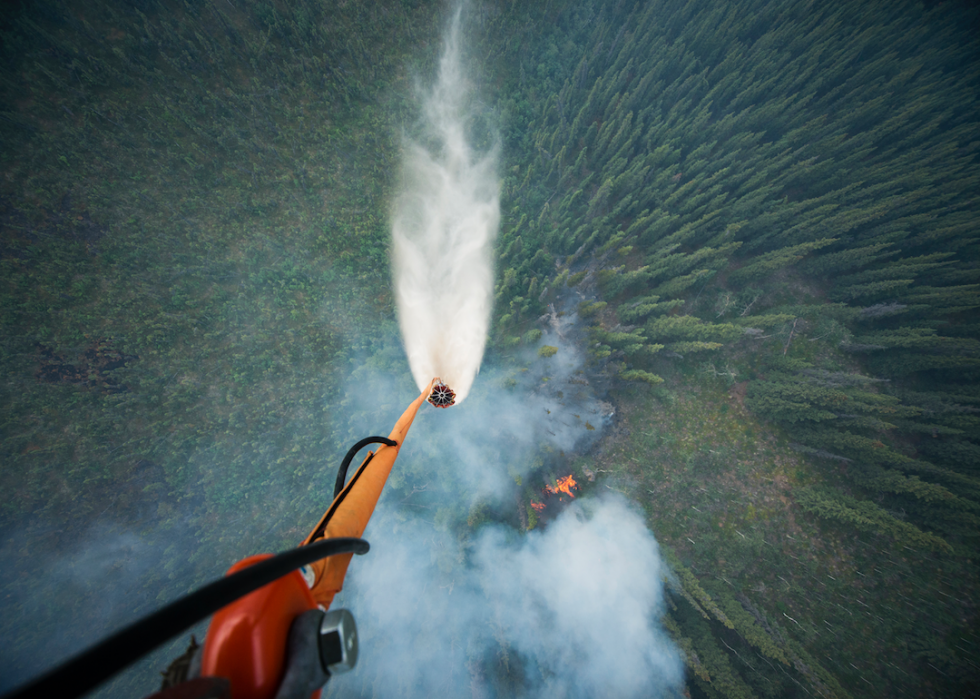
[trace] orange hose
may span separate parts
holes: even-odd
[[[383,445],[374,453],[370,452],[366,458],[310,534],[301,544],[306,545],[317,539],[337,537],[361,537],[373,513],[404,440],[419,408],[428,397],[433,387],[440,379],[434,379],[423,392],[405,411],[397,422],[389,436],[398,446]],[[340,554],[310,564],[316,578],[311,591],[316,602],[325,608],[329,607],[336,593],[342,589],[345,575],[353,554]],[[324,529],[324,520],[328,520]]]

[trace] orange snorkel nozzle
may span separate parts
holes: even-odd
[[[212,618],[203,649],[201,675],[229,678],[234,699],[273,699],[286,671],[287,638],[293,621],[304,612],[319,607],[327,609],[342,586],[352,554],[347,553],[316,561],[308,567],[307,577],[296,570],[219,610]],[[329,508],[302,544],[307,545],[319,539],[341,537],[361,537],[372,515],[405,438],[419,408],[426,399],[435,407],[449,407],[455,403],[455,393],[438,379],[434,379],[402,414],[388,438],[391,444],[384,444],[375,452],[369,452],[361,465],[335,497]],[[242,560],[229,569],[228,575],[270,556],[258,555]]]

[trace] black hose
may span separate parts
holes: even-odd
[[[383,437],[373,436],[362,439],[349,450],[338,471],[335,487],[334,498],[330,506],[314,530],[309,536],[308,540],[315,541],[323,536],[328,525],[333,515],[342,504],[346,496],[352,489],[354,484],[358,478],[367,468],[373,458],[374,454],[370,453],[352,477],[350,483],[345,483],[349,466],[357,452],[368,444],[379,443],[389,446],[397,446],[397,442]]]
[[[349,466],[357,452],[367,445],[378,443],[393,447],[397,446],[397,442],[381,436],[371,436],[363,439],[358,442],[349,450],[340,467],[337,476],[335,485],[334,500],[340,494],[345,485],[348,470]]]
[[[302,566],[327,557],[344,553],[366,554],[370,548],[368,541],[357,538],[334,538],[322,540],[284,552],[215,581],[136,622],[4,697],[3,699],[20,699],[29,697],[71,699],[82,695],[169,639],[241,597],[266,585]]]

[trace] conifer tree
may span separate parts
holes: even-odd
[[[824,238],[816,241],[789,246],[757,257],[753,261],[729,275],[729,280],[734,284],[740,284],[763,277],[779,269],[797,263],[809,253],[836,242],[837,238]]]
[[[949,544],[939,537],[923,531],[912,525],[897,519],[870,501],[856,499],[837,492],[818,488],[802,487],[795,490],[794,495],[797,501],[803,508],[824,518],[837,520],[851,526],[892,536],[899,541],[915,547],[941,551],[951,551]]]

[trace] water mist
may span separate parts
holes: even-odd
[[[460,10],[456,11],[447,36],[435,85],[423,98],[424,139],[406,140],[399,193],[394,202],[392,214],[393,272],[400,327],[413,377],[420,390],[436,375],[456,391],[457,403],[466,397],[481,364],[492,310],[493,270],[491,255],[500,217],[496,149],[480,155],[468,141],[465,126],[471,116],[471,91],[460,64]]]

